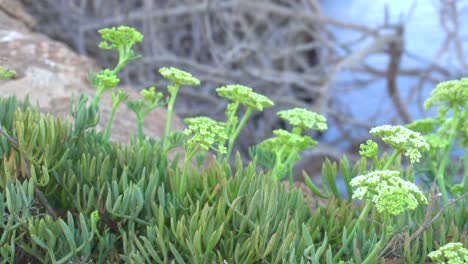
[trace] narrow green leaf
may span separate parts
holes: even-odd
[[[312,182],[307,174],[303,171],[303,176],[304,182],[309,189],[316,195],[322,198],[328,198],[328,196],[321,193],[321,192],[316,185]]]

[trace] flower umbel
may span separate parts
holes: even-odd
[[[162,76],[167,79],[168,79],[177,85],[196,86],[200,85],[200,81],[189,73],[173,67],[168,68],[162,67],[159,71]]]
[[[316,130],[323,131],[328,129],[325,116],[316,113],[303,108],[295,108],[292,109],[281,111],[277,113],[280,118],[284,120],[289,122],[293,127],[297,127],[303,129]]]
[[[468,107],[468,78],[464,78],[460,80],[455,80],[439,83],[436,87],[431,93],[431,97],[425,101],[424,106],[427,109],[433,106],[442,106],[450,108],[455,106]]]
[[[204,150],[206,151],[216,144],[223,142],[227,139],[224,128],[221,123],[207,117],[196,117],[194,118],[189,118],[185,119],[185,123],[188,124],[188,128],[184,130],[184,134],[191,137],[188,141],[188,146],[195,146],[197,143]],[[217,150],[220,154],[225,153],[226,149],[223,145],[219,145]]]
[[[120,81],[116,75],[111,70],[107,69],[106,69],[104,70],[103,70],[96,75],[96,77],[99,86],[104,87],[108,89],[111,89],[115,87]]]
[[[352,179],[350,183],[352,186],[357,188],[353,195],[353,199],[367,199],[371,198],[376,205],[377,210],[381,213],[393,215],[398,215],[407,210],[413,210],[420,204],[426,204],[427,200],[417,186],[410,182],[402,179],[399,171],[382,170],[376,170],[363,175],[358,176]]]
[[[103,40],[99,45],[100,48],[105,49],[118,49],[124,47],[128,47],[143,41],[143,35],[132,27],[124,26],[120,26],[117,28],[114,27],[110,28],[105,28],[98,31],[101,36]]]
[[[429,149],[429,145],[421,134],[413,131],[402,126],[383,125],[373,128],[370,133],[381,138],[386,143],[391,146],[395,149],[402,152],[406,156],[408,157],[411,163],[419,162],[421,156],[421,152],[428,151]]]
[[[228,85],[223,87],[217,88],[217,92],[219,96],[224,97],[232,101],[232,102],[227,105],[226,112],[226,126],[225,130],[229,140],[228,144],[227,153],[224,159],[229,160],[233,149],[233,145],[241,130],[254,110],[259,111],[263,111],[263,109],[274,105],[274,103],[265,96],[254,92],[251,88],[240,85]],[[240,104],[244,104],[247,108],[243,117],[239,120],[236,113]],[[221,161],[221,156],[217,158]]]
[[[180,199],[184,195],[188,184],[188,177],[187,173],[189,162],[200,150],[207,151],[208,149],[212,149],[218,152],[218,156],[226,152],[224,144],[227,138],[223,124],[207,117],[195,117],[193,118],[188,118],[184,120],[188,127],[183,133],[189,138],[185,147],[185,154],[184,163],[181,182],[177,193]],[[216,150],[213,145],[218,145]]]
[[[432,252],[427,256],[438,263],[457,264],[461,264],[468,263],[468,249],[464,248],[463,243],[449,243]]]
[[[374,160],[376,160],[378,155],[378,144],[375,142],[371,140],[367,140],[366,144],[361,144],[359,154],[364,157]]]
[[[271,144],[270,148],[273,149],[280,147],[284,147],[291,151],[295,151],[299,152],[304,150],[310,147],[318,144],[319,143],[308,136],[302,136],[294,134],[288,131],[281,129],[279,129],[272,132],[278,137],[270,139],[272,142],[265,141],[266,145]]]
[[[241,85],[228,85],[223,87],[217,88],[217,92],[219,96],[224,97],[234,102],[237,102],[255,110],[259,111],[263,111],[263,107],[264,108],[272,107],[274,105],[273,101],[272,101],[265,96],[254,92],[251,88]]]

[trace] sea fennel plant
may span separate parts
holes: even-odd
[[[457,142],[463,148],[464,154],[464,164],[465,174],[463,178],[463,186],[464,192],[468,192],[468,121],[468,78],[463,78],[465,79],[449,81],[438,84],[424,104],[425,109],[437,107],[437,114],[435,118],[427,120],[425,123],[438,124],[439,128],[433,133],[427,135],[429,141],[433,146],[430,156],[438,158],[440,162],[433,164],[435,175],[442,197],[444,204],[448,204],[448,193],[446,180],[451,180],[446,178],[446,169],[450,162],[449,160],[451,151],[454,149]],[[421,122],[412,125],[421,127]]]
[[[228,144],[226,156],[218,155],[218,161],[224,160],[229,161],[232,153],[235,141],[253,111],[263,111],[264,108],[272,107],[275,104],[265,96],[254,92],[251,88],[241,85],[228,85],[216,89],[219,96],[227,98],[232,102],[227,105],[226,110],[226,124],[225,128],[228,139]],[[240,105],[246,106],[246,110],[240,121],[236,115]]]
[[[124,101],[128,98],[128,94],[124,93],[119,89],[114,89],[115,87],[120,81],[117,76],[122,69],[129,61],[138,59],[140,56],[135,54],[132,47],[143,40],[143,35],[133,28],[125,26],[121,26],[117,28],[105,28],[98,31],[103,40],[99,45],[100,49],[117,50],[118,52],[118,62],[114,69],[105,69],[96,74],[91,72],[88,77],[92,85],[97,89],[96,94],[92,102],[92,108],[97,108],[102,95],[106,90],[110,90],[112,94],[112,107],[108,122],[104,133],[104,137],[106,141],[109,139],[113,120],[114,119],[116,110],[120,103]]]
[[[200,81],[189,73],[178,69],[173,67],[169,68],[161,68],[159,71],[162,76],[172,82],[172,84],[167,86],[168,92],[170,93],[170,97],[168,101],[167,108],[167,115],[166,124],[165,139],[163,143],[163,148],[166,154],[169,149],[169,145],[168,141],[170,132],[172,116],[174,109],[175,100],[178,92],[181,86],[196,86],[200,85]]]
[[[399,215],[406,210],[414,210],[418,204],[426,204],[427,200],[414,184],[399,178],[399,172],[390,170],[396,159],[401,154],[406,155],[411,163],[418,162],[423,152],[429,150],[429,146],[421,134],[401,126],[384,125],[370,129],[370,133],[380,138],[394,149],[393,153],[383,165],[376,161],[373,170],[364,175],[358,176],[351,180],[350,185],[357,188],[354,192],[353,197],[361,199],[365,204],[358,218],[357,222],[353,227],[345,240],[343,246],[334,257],[334,261],[338,261],[347,246],[352,240],[355,233],[359,225],[364,226],[372,205],[371,200],[375,205],[378,212],[383,215],[383,220],[380,240],[366,258],[363,263],[374,263],[377,261],[378,253],[382,250],[392,234],[392,227],[391,216]],[[360,155],[378,161],[378,145],[369,140],[366,144],[361,145]]]
[[[130,101],[127,104],[130,109],[135,112],[137,121],[138,129],[138,138],[140,142],[144,140],[143,125],[144,120],[145,116],[158,107],[165,105],[165,103],[159,101],[164,95],[160,92],[155,93],[155,87],[148,87],[150,88],[144,89],[140,92],[142,99],[138,99]]]
[[[314,140],[309,136],[302,134],[304,130],[314,130],[323,131],[327,129],[326,118],[323,116],[303,108],[296,108],[288,110],[284,110],[277,113],[280,118],[292,125],[292,132],[287,131],[282,129],[274,130],[273,133],[276,137],[265,140],[256,147],[261,152],[271,156],[274,161],[273,162],[272,168],[270,168],[270,174],[275,180],[280,180],[287,175],[291,187],[293,184],[293,170],[292,172],[294,161],[299,160],[299,153],[302,151],[318,144],[318,142]]]
[[[166,102],[170,105],[167,129],[170,125],[177,91],[181,85],[198,85],[199,81],[189,73],[173,68],[161,68],[162,75],[171,81],[169,88],[170,98],[164,101],[161,94],[151,88],[141,91],[142,98],[129,103],[138,120],[138,144],[122,144],[111,142],[95,129],[97,107],[88,107],[86,97],[82,96],[72,108],[73,124],[53,116],[41,114],[35,109],[12,98],[0,100],[0,263],[85,263],[321,263],[332,264],[344,259],[351,263],[375,263],[383,259],[398,258],[409,263],[424,263],[429,252],[439,249],[429,256],[438,261],[441,257],[459,260],[466,252],[466,212],[462,198],[466,196],[461,185],[450,189],[459,202],[451,201],[447,206],[457,206],[458,211],[446,212],[446,206],[439,207],[436,195],[423,193],[414,184],[415,174],[412,168],[434,154],[431,149],[438,144],[428,136],[435,131],[447,133],[453,125],[446,117],[420,123],[419,129],[426,128],[425,132],[396,126],[383,126],[372,129],[371,133],[395,149],[390,155],[379,153],[379,145],[371,140],[362,145],[360,152],[363,158],[353,165],[344,157],[337,163],[325,162],[322,171],[324,194],[316,186],[312,193],[326,199],[325,204],[305,202],[303,193],[286,187],[277,181],[289,174],[291,180],[293,162],[297,160],[301,151],[318,143],[304,133],[308,129],[323,131],[326,127],[325,117],[303,109],[282,110],[277,114],[292,126],[292,130],[275,130],[274,138],[266,140],[265,149],[274,153],[272,166],[264,170],[257,170],[256,161],[244,166],[238,153],[232,170],[226,157],[251,113],[272,106],[274,102],[242,85],[223,86],[219,89],[220,95],[231,100],[226,111],[226,123],[204,117],[186,118],[187,127],[180,142],[185,150],[183,169],[177,168],[177,162],[168,162],[167,150],[175,147],[172,135],[166,129],[166,139],[155,139],[144,136],[141,127],[146,114]],[[132,28],[102,30],[105,47],[115,47],[123,58],[132,53],[130,44],[136,44],[140,38]],[[117,89],[118,77],[110,70],[105,70],[92,78],[98,84],[96,105],[103,91],[112,90],[116,104],[120,101]],[[196,155],[211,150],[222,160],[203,170],[193,168],[189,163]],[[337,175],[343,175],[348,201],[341,198],[336,183]],[[457,142],[466,143],[461,118],[458,124]],[[237,116],[240,105],[246,106],[246,111],[240,122]],[[411,165],[403,168],[399,156],[407,157]],[[129,60],[119,59],[118,70]],[[363,200],[360,204],[351,202],[351,198]],[[460,109],[459,118],[467,117]],[[436,130],[447,121],[449,125]],[[443,149],[448,145],[439,140]]]

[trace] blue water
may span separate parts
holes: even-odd
[[[402,0],[322,0],[322,11],[325,15],[356,24],[372,26],[382,25],[384,21],[384,14],[385,6],[388,7],[389,23],[404,22],[406,26],[404,35],[405,39],[405,49],[423,59],[429,61],[433,60],[444,42],[446,34],[441,28],[439,19],[440,1],[422,0],[418,1]],[[357,120],[365,122],[379,109],[385,115],[378,115],[375,126],[389,123],[396,124],[390,120],[396,115],[392,102],[388,99],[385,80],[378,80],[364,89],[359,89],[342,96],[340,90],[345,88],[340,83],[362,77],[346,68],[336,76],[332,94],[346,104],[352,114]],[[437,60],[439,64],[453,74],[453,78],[459,78],[463,76],[468,76],[468,70],[460,64],[452,44],[444,56]],[[460,27],[459,31],[462,42],[463,55],[468,64],[468,0],[457,0]],[[402,76],[396,79],[401,98],[406,98],[409,88],[417,84],[419,78]],[[432,113],[423,111],[418,101],[414,98],[407,107],[412,119],[420,118]],[[387,56],[378,54],[367,57],[366,62],[381,70],[386,69],[388,61]],[[332,27],[330,29],[340,41],[349,41],[361,36],[355,32]],[[401,68],[406,69],[418,67],[426,67],[429,63],[421,63],[408,56],[402,56]],[[423,87],[422,97],[423,101],[427,98],[435,85],[427,83]],[[373,39],[369,39],[359,45],[353,48],[358,50],[371,43]],[[331,129],[328,134],[327,138],[334,138],[336,132]],[[439,76],[432,76],[443,81],[447,81]],[[363,130],[355,133],[363,135]]]

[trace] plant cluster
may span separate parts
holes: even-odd
[[[244,166],[238,153],[232,168],[230,162],[236,139],[253,111],[261,111],[274,105],[270,99],[243,85],[227,85],[217,89],[218,95],[231,101],[226,108],[226,120],[221,122],[207,117],[186,118],[187,128],[181,133],[170,133],[170,126],[176,98],[181,86],[200,86],[200,81],[189,73],[175,68],[163,68],[158,71],[169,81],[167,99],[153,87],[141,91],[141,99],[126,102],[137,116],[138,130],[128,145],[108,141],[116,108],[129,97],[117,88],[118,74],[127,63],[138,58],[132,48],[144,38],[135,28],[122,27],[99,30],[103,39],[100,48],[118,51],[119,59],[116,68],[90,74],[89,80],[96,89],[96,94],[91,103],[83,94],[71,107],[72,123],[39,112],[26,101],[20,104],[14,97],[0,100],[0,263],[21,263],[30,261],[42,263],[117,263],[356,263],[377,263],[381,260],[399,258],[411,263],[424,263],[428,257],[438,262],[461,263],[466,260],[467,222],[468,158],[464,157],[464,168],[461,182],[456,183],[456,173],[450,174],[449,156],[453,149],[462,147],[467,154],[467,98],[468,84],[466,79],[439,84],[425,105],[439,107],[437,118],[420,120],[406,126],[378,126],[369,132],[393,148],[391,153],[379,153],[379,144],[370,140],[360,147],[361,160],[352,166],[344,156],[338,163],[325,162],[322,171],[322,187],[317,187],[305,173],[304,182],[316,196],[327,200],[327,206],[315,205],[312,211],[300,190],[293,189],[292,169],[301,152],[317,144],[304,130],[327,130],[326,117],[302,108],[279,111],[278,116],[291,125],[291,131],[280,129],[273,131],[274,136],[251,149],[252,161]],[[165,137],[160,139],[146,138],[142,129],[144,118],[149,112],[164,105],[168,107]],[[112,112],[104,132],[96,131],[100,98],[105,91],[112,92]],[[217,162],[206,170],[189,165],[208,151],[213,151],[217,156]],[[168,161],[168,151],[180,145],[185,149],[183,167],[178,167],[178,159]],[[436,182],[429,193],[417,185],[418,174],[422,177],[433,178]],[[344,179],[345,200],[336,182],[339,175]],[[290,180],[289,190],[279,181],[286,177]],[[411,165],[405,166],[402,157],[406,157]]]

